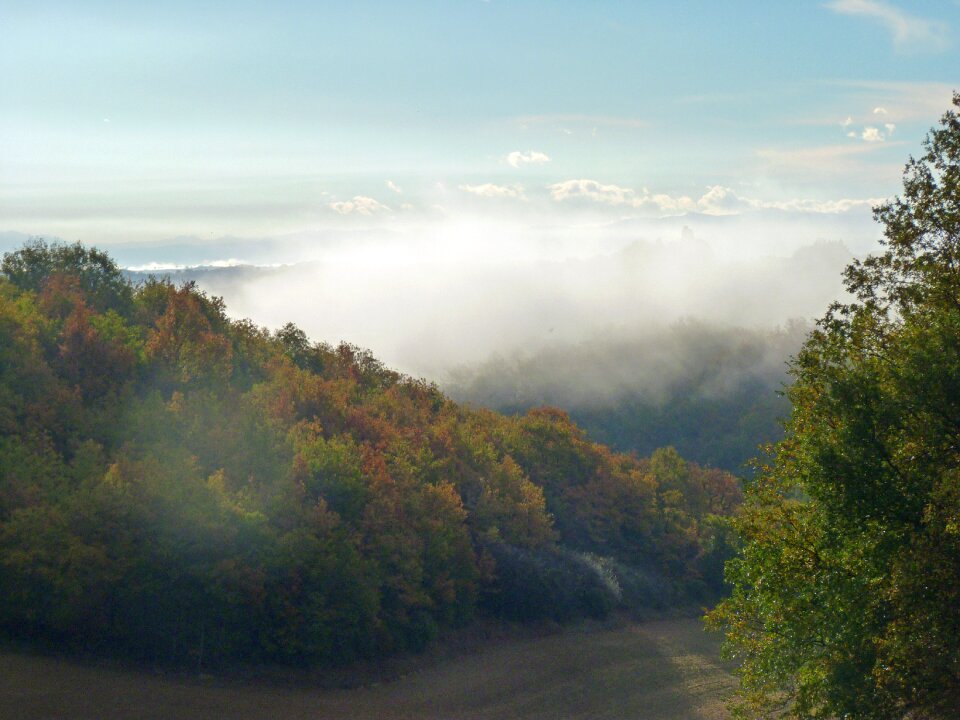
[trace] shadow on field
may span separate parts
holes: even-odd
[[[303,686],[287,689],[260,684],[172,679],[146,673],[100,668],[61,659],[9,652],[0,653],[0,718],[90,720],[104,718],[141,718],[145,720],[190,720],[204,718],[269,719],[412,719],[576,718],[665,720],[684,719],[715,720],[727,717],[721,699],[733,686],[732,676],[718,661],[718,640],[704,633],[697,619],[654,621],[611,629],[572,629],[545,638],[498,640],[470,654],[431,665],[389,683],[348,690],[315,689]]]

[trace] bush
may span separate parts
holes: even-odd
[[[485,610],[500,617],[524,622],[545,617],[562,623],[585,617],[600,618],[607,616],[619,603],[619,598],[610,580],[596,562],[581,554],[562,548],[554,547],[532,550],[495,542],[486,548],[496,563],[496,576],[492,586],[487,587],[483,601]]]

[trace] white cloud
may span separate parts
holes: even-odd
[[[884,141],[893,133],[896,128],[896,124],[892,122],[887,122],[883,123],[883,130],[876,126],[870,125],[864,125],[862,130],[858,132],[851,127],[855,124],[852,116],[848,116],[841,126],[847,137],[854,139],[861,139],[868,143],[879,143]],[[883,106],[875,106],[872,111],[872,116],[874,116],[874,122],[884,119],[891,113]]]
[[[713,215],[720,215],[739,214],[741,211],[759,206],[757,202],[738,196],[732,189],[718,185],[708,187],[707,192],[697,200],[697,209],[704,214]]]
[[[739,214],[744,211],[762,209],[773,209],[791,212],[821,214],[841,214],[857,208],[872,207],[883,202],[882,198],[824,200],[794,199],[770,201],[740,196],[730,188],[719,186],[713,186],[696,202],[701,212],[712,215]]]
[[[656,209],[662,214],[682,214],[697,209],[695,203],[690,197],[684,196],[680,196],[676,197],[665,194],[657,194],[649,195],[644,188],[644,196],[633,206],[648,209]]]
[[[837,13],[848,15],[867,17],[878,21],[885,26],[892,36],[895,48],[899,50],[945,50],[949,44],[946,26],[941,23],[912,16],[888,4],[874,0],[834,0],[827,3],[826,7]]]
[[[662,215],[680,214],[698,210],[697,203],[687,196],[672,196],[665,194],[652,194],[645,188],[638,192],[630,188],[626,188],[611,184],[603,184],[595,180],[587,179],[573,179],[548,186],[552,199],[557,202],[572,201],[585,201],[614,206],[623,206],[643,210]]]
[[[357,214],[367,216],[371,216],[377,213],[390,210],[389,207],[372,198],[364,196],[355,196],[352,200],[344,201],[330,202],[329,207],[342,215]]]
[[[885,146],[881,143],[849,142],[845,140],[838,144],[790,148],[761,148],[756,151],[759,173],[777,178],[782,182],[799,181],[803,183],[815,182],[819,187],[827,177],[855,179],[859,182],[866,178],[875,178],[878,166],[875,155]],[[897,174],[902,168],[893,164],[891,171]],[[847,135],[853,139],[859,138],[859,134],[851,130],[852,135]]]
[[[584,200],[612,206],[621,206],[654,211],[661,215],[695,212],[707,215],[735,215],[757,210],[772,209],[801,213],[832,214],[844,213],[856,208],[869,207],[881,203],[882,198],[825,200],[794,199],[771,201],[741,196],[731,188],[719,185],[708,186],[705,193],[697,200],[684,196],[672,196],[664,194],[652,194],[644,188],[641,192],[614,185],[605,185],[593,180],[580,179],[567,181],[549,186],[552,198],[558,202],[573,200]]]
[[[398,194],[402,194],[402,189],[395,183],[389,179],[385,183],[387,188],[393,192]]]
[[[556,201],[563,201],[573,199],[585,199],[597,202],[614,205],[629,204],[635,199],[635,190],[619,187],[615,185],[604,185],[594,180],[584,179],[578,179],[553,184],[549,186],[552,198]]]
[[[480,197],[491,198],[526,199],[523,186],[519,185],[498,185],[491,183],[476,185],[460,185],[459,190],[476,195]]]
[[[531,150],[526,152],[516,151],[509,153],[506,158],[506,162],[513,167],[517,168],[522,165],[533,164],[544,164],[551,161],[545,153]]]
[[[603,184],[595,180],[587,179],[574,179],[548,186],[552,199],[558,202],[574,200],[588,201],[613,206],[623,206],[651,211],[661,214],[675,214],[695,210],[697,206],[689,197],[674,197],[664,194],[651,194],[645,188],[641,192],[611,184]]]

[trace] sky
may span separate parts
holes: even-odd
[[[375,225],[445,213],[558,217],[570,209],[604,211],[613,217],[678,215],[686,212],[743,213],[770,207],[810,213],[868,213],[870,203],[896,192],[903,163],[949,104],[960,66],[960,2],[893,3],[868,0],[817,2],[511,2],[506,0],[425,2],[128,2],[5,0],[0,6],[0,229],[67,237],[102,244],[163,240],[174,236],[256,237]]]
[[[898,192],[903,165],[960,90],[960,2],[852,0],[817,2],[594,2],[482,0],[357,2],[164,2],[2,0],[0,12],[0,233],[59,237],[104,247],[129,266],[246,262],[264,264],[341,260],[411,273],[411,262],[461,270],[473,264],[588,258],[616,251],[637,240],[675,241],[693,234],[723,256],[789,255],[810,242],[840,241],[857,254],[874,248],[881,232],[871,219],[871,207]]]

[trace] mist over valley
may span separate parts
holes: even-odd
[[[581,257],[545,258],[436,258],[419,252],[417,246],[365,248],[355,255],[337,256],[265,267],[234,260],[221,264],[174,268],[160,264],[127,272],[132,279],[166,275],[176,282],[192,280],[208,293],[224,297],[234,317],[248,317],[273,329],[291,320],[315,340],[334,343],[345,341],[368,348],[393,368],[443,383],[452,369],[482,363],[494,355],[510,356],[605,337],[630,338],[687,318],[719,326],[773,329],[795,319],[808,321],[821,315],[829,303],[842,297],[841,271],[852,255],[840,241],[823,241],[800,247],[787,256],[719,257],[687,228],[683,237],[670,241],[632,241],[613,251]]]
[[[390,367],[437,383],[455,399],[505,412],[520,412],[547,404],[567,410],[596,440],[643,455],[672,444],[693,460],[739,472],[761,443],[777,440],[787,405],[778,394],[788,380],[785,363],[797,351],[808,328],[842,292],[841,270],[853,257],[842,241],[814,241],[780,257],[756,253],[735,257],[720,255],[688,226],[682,226],[677,238],[656,241],[628,240],[611,231],[605,242],[613,251],[574,254],[568,245],[547,253],[543,246],[521,238],[512,253],[436,258],[410,238],[393,238],[391,244],[353,239],[354,252],[335,247],[309,261],[258,265],[237,260],[172,268],[151,260],[126,271],[133,281],[161,275],[177,283],[190,281],[213,296],[223,296],[232,314],[275,328],[292,321],[313,340],[335,344],[343,341],[367,348]],[[239,245],[250,256],[265,250]]]
[[[108,0],[3,0],[0,4],[0,595],[0,715],[28,719],[326,718],[528,720],[563,718],[955,720],[960,714],[960,114],[960,1],[828,0],[813,3],[425,2],[119,3]]]

